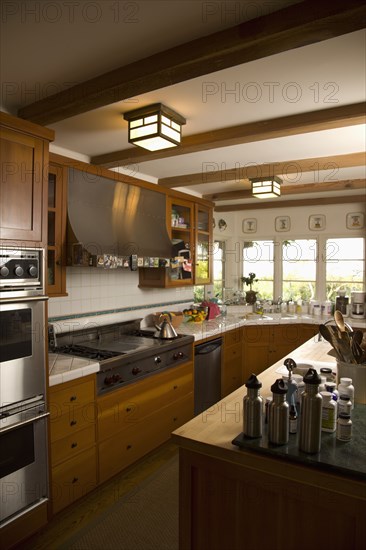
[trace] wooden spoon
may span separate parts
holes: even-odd
[[[334,319],[337,326],[341,333],[345,333],[346,331],[346,329],[344,319],[342,313],[338,310],[336,310],[334,314]]]

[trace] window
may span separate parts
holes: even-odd
[[[326,264],[326,295],[327,299],[334,301],[339,289],[345,290],[350,297],[352,290],[363,291],[363,283],[365,276],[365,240],[362,238],[334,238],[327,239],[326,243],[324,259]]]
[[[316,291],[317,244],[316,239],[302,239],[298,240],[283,241],[282,246],[282,296],[283,300],[287,301],[291,299],[295,301],[299,299],[308,301],[314,298]]]
[[[247,278],[250,272],[254,272],[258,281],[253,284],[253,290],[258,291],[258,297],[262,299],[273,299],[274,289],[274,241],[264,240],[266,241],[252,241],[244,242],[243,253],[243,276]],[[246,292],[250,288],[243,283],[243,291]]]
[[[213,292],[214,296],[223,299],[223,289],[225,285],[225,243],[222,241],[215,241],[214,244],[213,259],[214,257],[213,266],[213,276],[214,290]]]

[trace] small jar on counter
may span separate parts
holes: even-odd
[[[337,440],[344,441],[350,441],[352,437],[352,422],[350,414],[342,413],[340,413],[340,414],[337,421],[337,429],[336,436]]]
[[[354,387],[352,383],[352,379],[347,377],[344,377],[340,378],[340,383],[338,386],[339,395],[345,394],[348,395],[352,404],[352,410],[354,407]]]
[[[322,397],[322,426],[321,428],[323,432],[328,432],[332,433],[336,431],[337,413],[337,404],[332,398],[332,393],[325,391],[321,391],[320,393]]]

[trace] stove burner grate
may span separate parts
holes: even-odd
[[[73,355],[84,358],[99,361],[122,355],[124,353],[107,350],[100,350],[89,348],[84,346],[76,345],[67,345],[56,348],[53,352],[58,353]]]

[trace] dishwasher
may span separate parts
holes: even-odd
[[[194,375],[194,414],[196,415],[200,413],[218,402],[221,398],[221,359],[222,337],[205,343],[201,344],[195,346]]]

